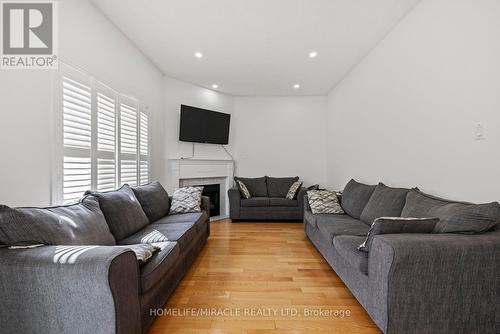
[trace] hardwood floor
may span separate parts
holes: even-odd
[[[365,311],[306,237],[301,223],[238,223],[232,224],[230,220],[222,220],[211,223],[211,236],[198,258],[165,306],[164,312],[172,314],[158,316],[149,333],[153,334],[168,333],[234,333],[251,334],[274,333],[278,334],[325,333],[381,333]],[[323,314],[310,314],[314,310],[324,310]],[[333,313],[334,311],[343,312],[344,316]],[[211,315],[202,312],[218,312]]]

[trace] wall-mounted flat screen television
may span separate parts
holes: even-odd
[[[180,122],[179,141],[202,143],[219,144],[224,145],[228,144],[230,124],[230,114],[222,113],[185,105],[181,105]]]

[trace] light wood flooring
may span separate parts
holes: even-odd
[[[149,334],[172,333],[232,333],[251,334],[274,333],[278,334],[325,333],[381,333],[358,302],[306,237],[301,223],[233,223],[229,220],[221,220],[211,223],[211,235],[200,255],[165,306],[165,311],[180,312],[184,314],[158,316],[151,328]],[[311,314],[315,310],[322,310],[324,314]],[[202,312],[218,312],[211,316]]]

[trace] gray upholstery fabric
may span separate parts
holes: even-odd
[[[474,235],[444,234],[390,234],[378,236],[373,243],[369,259],[370,290],[373,294],[368,310],[371,316],[385,333],[499,333],[500,327],[499,319],[500,307],[498,300],[498,271],[500,267],[500,231]]]
[[[197,233],[196,229],[195,222],[185,222],[187,223],[165,224],[160,224],[156,223],[150,224],[146,227],[140,231],[118,242],[121,245],[127,245],[140,243],[149,235],[154,232],[158,232],[165,236],[169,241],[177,241],[182,252],[188,246],[190,241],[194,239]]]
[[[1,331],[7,333],[141,333],[141,326],[138,284],[137,285],[138,269],[137,262],[134,255],[131,251],[112,246],[95,247],[79,254],[73,261],[54,261],[60,250],[60,246],[48,246],[34,249],[18,250],[0,249],[0,293],[2,301],[0,305]],[[119,268],[120,276],[115,275]]]
[[[360,251],[369,252],[373,240],[376,235],[385,234],[410,233],[432,233],[436,225],[439,221],[439,218],[413,218],[391,217],[380,217],[375,220],[368,233],[365,240],[360,244],[358,248]]]
[[[376,187],[369,200],[364,208],[360,217],[361,220],[368,224],[372,224],[376,218],[383,217],[399,217],[406,201],[406,197],[410,189],[388,187],[381,183],[379,183]]]
[[[163,249],[153,255],[140,269],[140,280],[142,293],[146,292],[159,282],[169,271],[175,269],[174,265],[180,256],[180,248],[176,242],[168,242]]]
[[[435,232],[446,233],[454,232],[459,233],[479,233],[484,232],[490,229],[500,221],[500,204],[496,202],[481,204],[475,204],[460,202],[454,202],[428,195],[416,190],[413,190],[408,193],[405,205],[401,215],[404,217],[437,217],[441,219],[436,226]]]
[[[367,185],[363,184],[351,179],[347,184],[344,189],[342,193],[342,199],[341,204],[344,211],[349,215],[354,218],[359,219],[362,213],[372,194],[376,187],[376,185]]]
[[[316,224],[321,233],[324,235],[325,239],[330,240],[331,243],[334,237],[338,235],[345,235],[366,236],[369,229],[369,226],[357,219],[351,217],[347,215],[324,215],[316,219]]]
[[[296,200],[292,200],[285,198],[269,198],[269,205],[272,206],[294,207],[298,207],[298,201]]]
[[[0,206],[0,243],[7,245],[32,244],[59,245],[115,245],[115,240],[111,234],[103,214],[96,199],[85,197],[81,203],[72,205],[47,208],[10,208],[6,206]]]
[[[266,182],[266,177],[254,178],[250,178],[234,177],[235,181],[238,180],[242,181],[245,185],[249,191],[252,197],[268,197],[267,187]]]
[[[271,206],[271,199],[267,198],[263,198],[259,205],[263,203],[267,205],[261,206],[247,206],[257,202],[245,202],[237,188],[233,188],[228,190],[229,203],[230,207],[230,218],[235,222],[239,220],[253,220],[286,221],[293,221],[302,220],[304,209],[304,203],[307,192],[305,188],[301,188],[297,195],[296,205],[292,206],[292,203],[279,201],[280,206]],[[274,203],[279,204],[275,200]],[[244,202],[246,206],[243,205]]]
[[[153,222],[167,215],[169,211],[170,207],[170,200],[168,194],[159,182],[155,181],[148,184],[135,187],[132,188],[133,191],[142,208],[149,220],[149,222]]]
[[[347,262],[362,273],[366,275],[368,274],[368,253],[359,251],[358,246],[364,241],[364,237],[358,236],[340,235],[335,237],[333,241],[333,245],[338,252],[344,259]]]
[[[282,178],[272,177],[266,177],[267,188],[268,196],[278,198],[285,198],[290,188],[293,184],[299,180],[299,177],[286,177]]]
[[[270,206],[270,199],[267,197],[252,197],[248,199],[244,199],[246,198],[241,199],[241,206],[244,207],[266,207]]]
[[[143,228],[150,223],[134,193],[128,185],[125,185],[118,190],[107,192],[88,192],[93,196],[97,197],[99,201],[100,207],[105,217],[111,232],[117,241],[121,240]]]
[[[168,215],[154,222],[157,223],[172,224],[177,223],[181,223],[197,221],[201,220],[205,221],[207,218],[207,214],[203,211],[204,212],[192,213],[180,214],[172,215]]]

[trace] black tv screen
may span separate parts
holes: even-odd
[[[185,105],[181,105],[179,141],[218,144],[224,145],[228,144],[230,123],[230,114],[222,113],[194,107]]]

